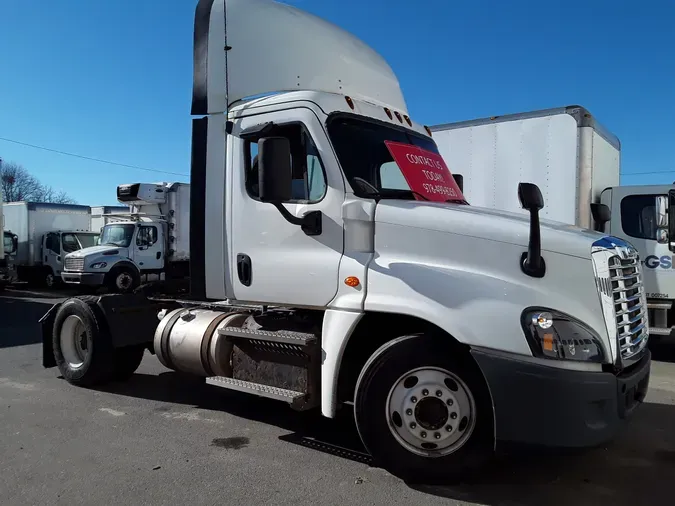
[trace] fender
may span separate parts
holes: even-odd
[[[140,270],[136,264],[128,258],[124,258],[114,263],[108,272],[112,272],[115,268],[125,266],[123,267],[128,267],[133,268],[134,271],[139,275],[140,275]]]

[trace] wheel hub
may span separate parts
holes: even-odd
[[[421,427],[427,430],[435,430],[445,425],[449,418],[449,412],[444,402],[438,398],[426,397],[417,403],[414,410],[414,415],[417,422]]]
[[[63,322],[60,333],[60,346],[64,359],[72,369],[77,369],[83,366],[88,354],[88,338],[83,321],[77,315],[70,315]]]
[[[467,385],[456,375],[446,370],[433,367],[425,367],[410,371],[399,378],[394,384],[387,399],[387,412],[390,430],[399,443],[411,452],[428,457],[439,457],[456,451],[463,446],[472,434],[475,423],[475,402],[472,394]]]

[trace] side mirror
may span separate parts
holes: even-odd
[[[463,175],[459,174],[453,174],[453,179],[454,177],[455,182],[459,188],[462,193],[463,193],[464,190],[463,185]]]
[[[607,205],[598,203],[591,203],[591,212],[593,220],[595,224],[595,231],[603,231],[605,223],[609,222],[611,218],[611,210]]]
[[[540,190],[536,184],[530,183],[520,183],[518,187],[518,197],[521,204],[521,207],[529,211],[542,209],[544,205],[543,197]]]
[[[290,200],[292,196],[292,172],[290,143],[288,139],[283,137],[267,137],[259,140],[258,145],[259,198],[262,202],[273,203],[279,203]]]

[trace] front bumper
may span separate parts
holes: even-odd
[[[74,272],[72,271],[61,271],[61,278],[65,283],[74,284],[78,284],[92,286],[99,286],[104,284],[105,273]]]
[[[481,350],[472,350],[472,354],[478,363],[487,381],[492,397],[495,412],[496,436],[498,440],[520,443],[560,447],[592,447],[613,439],[625,421],[643,401],[648,389],[652,353],[646,348],[643,358],[637,363],[617,376],[608,372],[591,372],[561,369],[505,357]]]

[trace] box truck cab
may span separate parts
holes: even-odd
[[[442,480],[483,463],[500,440],[578,447],[597,444],[613,437],[646,395],[650,368],[642,290],[630,277],[642,270],[636,251],[624,241],[593,231],[538,220],[544,201],[538,188],[525,182],[502,191],[517,193],[528,215],[475,207],[463,197],[426,127],[411,120],[396,76],[381,56],[349,33],[297,8],[263,0],[200,0],[195,19],[192,156],[190,191],[190,298],[177,301],[152,300],[138,294],[70,299],[53,307],[43,318],[44,365],[55,366],[73,384],[85,385],[129,377],[140,362],[144,348],[151,348],[166,367],[203,376],[210,385],[277,399],[296,409],[316,409],[333,418],[339,405],[352,406],[360,437],[376,462],[401,477],[423,481]],[[409,182],[409,189],[390,187],[384,175],[395,166]]]
[[[130,206],[127,219],[111,220],[102,229],[97,245],[79,250],[65,257],[65,268],[61,275],[64,283],[94,287],[105,286],[116,292],[125,293],[133,290],[144,282],[165,279],[167,274],[187,276],[189,253],[188,249],[189,185],[182,183],[138,183],[117,186],[117,199]]]

